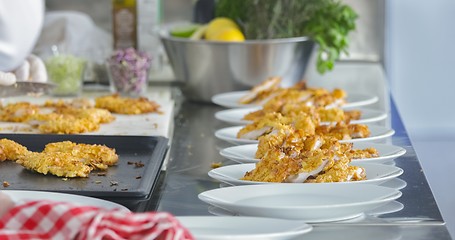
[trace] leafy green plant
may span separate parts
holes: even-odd
[[[216,6],[215,15],[218,17],[227,17],[236,21],[242,29],[247,39],[260,39],[283,38],[303,36],[311,37],[319,46],[318,50],[317,69],[321,74],[333,69],[335,61],[339,59],[341,53],[347,53],[349,41],[348,35],[356,26],[355,22],[358,16],[352,8],[336,0],[218,0]]]

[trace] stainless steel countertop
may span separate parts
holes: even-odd
[[[184,102],[175,118],[174,134],[170,151],[170,155],[163,183],[160,188],[155,191],[153,198],[157,203],[156,210],[169,212],[177,216],[192,215],[211,215],[208,210],[208,205],[198,199],[197,195],[203,191],[219,187],[219,182],[212,179],[207,175],[212,163],[221,162],[225,165],[234,163],[218,155],[219,150],[230,145],[214,137],[214,133],[217,129],[228,126],[214,118],[214,113],[223,109],[211,104]],[[391,114],[391,123],[396,133],[391,139],[392,143],[406,148],[407,154],[395,160],[397,166],[404,169],[404,174],[399,178],[406,182],[407,186],[402,189],[403,196],[397,200],[405,206],[401,211],[376,216],[366,216],[360,219],[353,221],[317,224],[312,235],[318,237],[314,239],[328,239],[341,231],[345,234],[346,229],[356,236],[363,236],[375,239],[402,239],[451,239],[420,164],[392,101]],[[371,232],[376,232],[372,237]]]
[[[208,205],[197,198],[198,194],[204,191],[220,187],[220,183],[206,175],[212,168],[212,163],[220,162],[224,165],[235,164],[235,163],[218,155],[220,150],[231,145],[214,137],[214,131],[229,125],[214,118],[214,113],[224,108],[208,103],[198,103],[186,101],[177,102],[174,126],[174,133],[169,154],[167,169],[162,176],[162,183],[159,188],[154,191],[149,210],[166,211],[178,216],[199,215],[212,215],[208,209]],[[446,227],[426,178],[392,98],[386,94],[378,107],[388,112],[388,119],[378,124],[391,127],[396,131],[394,136],[384,141],[385,142],[403,147],[407,150],[406,154],[395,160],[396,166],[404,169],[404,174],[398,178],[406,182],[406,186],[401,189],[403,196],[396,201],[404,205],[401,210],[379,215],[367,215],[357,219],[341,222],[313,224],[314,230],[305,236],[305,239],[331,239],[343,237],[342,239],[418,239],[452,239]]]

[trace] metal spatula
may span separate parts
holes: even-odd
[[[55,85],[51,83],[36,82],[26,81],[19,81],[14,84],[9,86],[0,86],[0,98],[7,97],[21,96],[33,94],[49,94],[51,90],[55,87]]]

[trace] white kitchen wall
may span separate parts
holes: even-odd
[[[388,22],[388,46],[386,52],[386,69],[389,75],[391,88],[407,126],[411,132],[424,134],[424,136],[442,136],[455,139],[455,109],[454,105],[455,99],[455,0],[401,0],[397,1],[389,0],[387,8]]]
[[[429,182],[452,236],[455,236],[455,190],[454,186],[455,148],[455,0],[386,0],[386,35],[385,58],[386,71],[389,78],[391,90]]]

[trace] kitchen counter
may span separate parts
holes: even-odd
[[[384,214],[364,216],[353,221],[325,223],[315,224],[312,232],[306,235],[310,239],[332,239],[340,234],[350,238],[367,239],[451,239],[423,171],[394,103],[393,98],[389,96],[386,83],[381,90],[373,86],[374,94],[385,93],[380,97],[380,101],[374,107],[388,112],[388,119],[377,124],[385,126],[391,126],[396,132],[394,136],[384,142],[400,146],[406,149],[406,154],[395,160],[395,165],[405,170],[399,178],[407,184],[401,190],[403,194],[397,201],[393,207],[382,209]],[[214,131],[229,125],[214,118],[214,113],[224,108],[208,103],[198,103],[183,100],[177,101],[176,114],[174,120],[174,134],[172,138],[167,167],[166,171],[161,175],[161,184],[153,193],[148,210],[166,211],[178,216],[199,215],[212,215],[208,210],[208,205],[198,199],[198,193],[219,187],[220,183],[208,176],[207,172],[211,170],[213,163],[220,163],[224,165],[235,164],[219,155],[220,150],[231,145],[214,137]],[[377,67],[363,66],[370,71]],[[348,88],[353,84],[349,83],[341,88]],[[379,76],[378,81],[385,80]],[[174,99],[181,99],[180,95]]]

